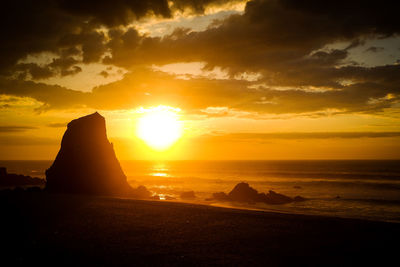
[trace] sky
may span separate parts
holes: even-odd
[[[170,0],[132,1],[128,0],[70,1],[55,0],[35,1],[18,0],[2,5],[0,37],[0,159],[51,160],[56,156],[68,121],[97,111],[106,118],[108,135],[119,159],[233,160],[280,159],[400,159],[400,23],[397,10],[384,1],[250,0]],[[180,136],[167,149],[157,150],[137,134],[141,119],[155,110],[173,113],[182,127]]]

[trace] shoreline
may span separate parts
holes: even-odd
[[[137,201],[161,202],[164,203],[172,203],[194,205],[205,206],[219,208],[236,210],[249,211],[269,213],[276,214],[283,214],[305,216],[310,216],[326,218],[336,218],[348,220],[356,220],[374,222],[391,223],[400,225],[400,220],[378,219],[374,217],[355,217],[335,215],[311,213],[297,212],[294,210],[287,210],[279,209],[280,206],[286,205],[284,204],[271,205],[278,208],[274,209],[270,207],[266,208],[262,208],[252,207],[242,202],[221,202],[201,200],[197,201],[192,201],[176,199],[172,200],[162,200],[140,199],[128,198],[116,197],[98,196],[98,197],[123,199]],[[308,201],[313,199],[307,199]]]
[[[347,216],[335,215],[325,214],[309,213],[297,212],[293,210],[288,210],[272,209],[254,208],[238,207],[227,205],[219,205],[209,204],[211,206],[224,208],[231,209],[247,210],[252,211],[257,211],[269,213],[286,214],[296,215],[303,216],[311,216],[327,218],[335,218],[353,220],[358,220],[374,222],[392,223],[396,224],[400,224],[400,220],[379,219],[372,217],[355,217]]]
[[[379,222],[400,224],[400,220],[380,219],[372,216],[368,217],[345,216],[328,214],[314,213],[311,212],[309,213],[299,211],[279,209],[279,207],[283,206],[286,204],[269,205],[273,207],[251,207],[252,204],[248,204],[241,202],[224,202],[201,200],[193,201],[178,199],[180,198],[168,200],[141,199],[126,197],[99,195],[70,194],[47,193],[43,191],[38,194],[54,195],[52,196],[61,195],[74,197],[80,197],[114,199],[155,202],[172,203],[205,206],[237,210],[250,211],[263,212],[267,213],[288,214],[303,216],[313,216],[327,218],[337,218],[353,220],[362,220],[374,222]],[[3,189],[4,190],[10,189],[13,190],[16,186],[0,187],[0,197]],[[18,186],[25,189],[32,187],[30,184],[26,186]],[[23,192],[29,194],[31,192]],[[308,201],[314,199],[306,199]],[[43,190],[42,186],[39,187]],[[255,203],[256,205],[261,203]],[[278,208],[272,208],[276,206]],[[16,193],[10,192],[12,194]],[[34,193],[37,194],[38,192]]]
[[[133,265],[171,266],[188,265],[198,266],[221,265],[259,266],[270,265],[274,266],[303,265],[352,265],[390,262],[395,259],[397,247],[390,247],[400,239],[400,224],[394,223],[312,215],[287,214],[275,212],[257,211],[169,201],[138,200],[98,196],[70,195],[38,193],[25,193],[17,195],[0,196],[0,207],[3,212],[2,229],[3,243],[8,245],[3,252],[3,260],[20,263],[45,262],[64,264],[112,265],[128,266]]]

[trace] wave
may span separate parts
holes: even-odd
[[[399,206],[400,209],[400,200],[379,199],[371,198],[365,199],[353,198],[344,198],[339,200],[348,201],[360,202],[364,203],[378,205],[392,205]]]

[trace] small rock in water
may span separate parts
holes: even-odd
[[[284,204],[288,203],[293,202],[293,199],[289,197],[282,194],[277,193],[271,190],[270,190],[268,194],[266,194],[264,203],[265,202],[269,204]]]
[[[27,176],[18,174],[8,173],[6,168],[4,167],[0,167],[0,186],[20,186],[39,185],[43,185],[45,181],[42,179],[35,177]]]
[[[165,195],[164,199],[165,197],[165,200],[175,200],[176,198],[171,196]]]
[[[306,198],[300,196],[296,196],[295,198],[294,196],[294,201],[297,202],[301,202],[306,200]]]
[[[267,194],[263,193],[258,193],[258,191],[251,187],[250,187],[248,183],[238,183],[229,194],[223,192],[215,193],[213,194],[212,199],[220,201],[233,201],[250,203],[252,204],[258,202],[262,202],[268,204],[283,204],[290,203],[294,201],[304,201],[305,198],[298,196],[294,198],[289,197],[282,194],[277,193],[271,190]]]

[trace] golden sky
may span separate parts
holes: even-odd
[[[400,24],[395,10],[383,2],[332,1],[258,0],[245,1],[203,0],[98,1],[95,6],[89,1],[65,1],[52,0],[40,2],[24,1],[9,6],[0,20],[5,27],[1,27],[0,61],[0,159],[54,159],[68,121],[97,111],[106,118],[108,135],[120,159],[196,159],[213,160],[236,159],[400,159]],[[162,112],[160,121],[169,121],[163,114],[170,114],[176,122],[163,125],[164,136],[173,135],[167,147],[142,138],[162,131],[150,125],[144,134],[140,127],[155,118],[151,114],[158,110]],[[180,129],[169,129],[177,122]]]

